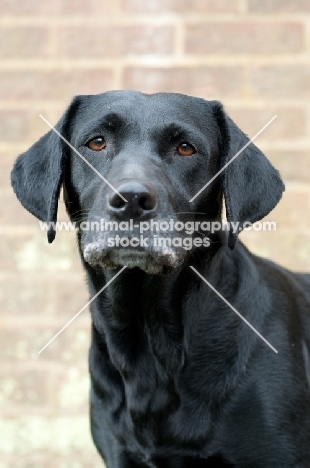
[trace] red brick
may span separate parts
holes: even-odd
[[[0,192],[3,205],[2,204],[1,211],[1,225],[9,225],[13,228],[18,226],[25,225],[34,227],[36,230],[38,227],[38,222],[35,217],[22,207],[20,203],[13,192],[12,187]],[[10,187],[10,180],[8,175],[7,183],[8,187]],[[20,240],[15,242],[20,246]]]
[[[164,91],[169,92],[177,92],[195,95],[211,99],[215,98],[220,99],[227,97],[241,97],[243,86],[243,77],[242,68],[235,66],[205,66],[207,67],[187,68],[183,67],[167,68],[129,68],[125,69],[124,78],[124,87],[127,89],[137,89],[149,93]]]
[[[6,111],[0,110],[0,140],[5,141],[19,142],[21,139],[21,135],[25,135],[27,131],[26,128],[25,112],[21,111],[12,111],[10,110]]]
[[[72,4],[72,0],[59,0],[59,12],[69,16],[82,15],[86,14],[90,15],[94,15],[95,18],[101,17],[104,21],[107,15],[113,12],[114,8],[114,2],[110,0],[75,0],[74,5]]]
[[[153,93],[162,91],[171,92],[178,92],[185,93],[189,91],[190,85],[190,71],[186,68],[174,67],[176,68],[127,68],[124,72],[123,87],[126,89],[134,89],[149,93]]]
[[[173,30],[171,27],[146,25],[136,26],[103,26],[99,24],[95,26],[71,27],[59,28],[58,35],[58,56],[74,58],[89,57],[93,58],[100,57],[112,57],[126,55],[140,55],[167,54],[172,53],[173,47]]]
[[[58,453],[54,453],[49,450],[44,450],[44,453],[35,455],[24,455],[18,459],[16,456],[8,457],[2,457],[3,463],[0,468],[73,468],[103,468],[103,463],[101,458],[94,448],[94,452],[92,456],[85,456],[84,453],[79,453],[75,450],[62,457],[60,457]]]
[[[90,340],[90,332],[89,327],[81,327],[77,320],[72,323],[39,355],[38,353],[42,347],[46,345],[65,323],[52,327],[47,325],[46,327],[25,327],[22,329],[18,327],[5,327],[0,328],[0,335],[2,346],[2,351],[0,357],[0,361],[21,362],[36,361],[41,363],[53,361],[60,363],[63,362],[79,362],[84,365],[87,365],[88,351]]]
[[[70,70],[60,70],[45,71],[27,70],[15,71],[17,70],[4,71],[0,73],[0,80],[1,84],[0,91],[0,99],[7,100],[48,100],[50,101],[59,100],[68,102],[74,95],[81,94],[94,94],[103,92],[113,87],[113,75],[112,71],[105,69],[88,69],[84,70],[78,69],[73,69],[71,66]]]
[[[0,278],[0,315],[7,317],[23,317],[28,315],[37,316],[38,314],[42,315],[46,315],[49,313],[53,299],[49,282],[41,280],[34,276],[17,275],[13,278]]]
[[[0,255],[2,267],[7,270],[15,271],[16,267],[15,252],[16,246],[20,244],[20,239],[18,236],[14,236],[14,239],[10,234],[5,237],[4,235],[0,244]],[[23,241],[27,241],[32,236],[23,236]]]
[[[10,59],[23,58],[32,58],[45,57],[48,55],[49,39],[49,32],[47,27],[39,27],[35,26],[29,27],[18,27],[0,26],[0,58]]]
[[[209,66],[193,68],[189,69],[190,85],[190,94],[198,95],[207,99],[213,99],[215,98],[220,100],[229,97],[236,98],[241,96],[243,92],[243,69],[235,65],[230,66]]]
[[[90,457],[96,452],[90,436],[87,412],[81,416],[79,415],[73,415],[69,418],[60,414],[47,416],[39,414],[24,414],[18,419],[5,417],[5,421],[1,420],[1,428],[6,427],[6,431],[2,429],[1,447],[4,453],[14,455],[17,462],[27,456],[35,457],[45,455],[49,455],[54,464],[53,466],[59,468],[63,467],[70,468],[82,465],[69,462],[81,456],[81,460]],[[67,464],[62,464],[58,463],[59,458],[67,457]],[[16,463],[16,467],[21,466]]]
[[[295,64],[290,65],[276,65],[272,66],[256,65],[251,66],[250,71],[250,79],[249,88],[251,97],[262,97],[283,98],[286,100],[292,100],[298,98],[310,98],[310,66]]]
[[[31,233],[20,233],[12,227],[11,231],[1,235],[0,251],[3,267],[11,271],[19,271],[27,274],[39,272],[52,273],[68,272],[69,274],[80,266],[80,260],[77,248],[75,248],[76,241],[74,233],[64,232],[57,232],[56,239],[53,244],[48,244],[45,232],[41,232],[38,221],[33,217],[34,221],[32,225],[35,230]],[[16,210],[16,218],[20,212]]]
[[[154,26],[145,24],[145,25],[136,26],[124,28],[122,31],[122,55],[141,55],[168,54],[173,52],[173,31],[172,27],[164,26]]]
[[[70,0],[55,0],[46,2],[42,2],[39,0],[29,0],[22,2],[19,0],[0,0],[0,9],[2,16],[11,15],[29,15],[34,16],[45,15],[49,16],[51,15],[68,14],[70,17],[85,14],[92,14],[96,15],[101,14],[106,15],[113,11],[113,2],[106,0],[78,0],[74,2],[74,8]]]
[[[53,121],[54,114],[52,110],[43,106],[38,107],[35,110],[33,106],[28,110],[0,110],[0,140],[3,142],[21,143],[22,142],[33,143],[49,130],[49,129],[39,116],[41,113],[49,122]],[[14,149],[14,143],[11,148]]]
[[[2,16],[9,15],[42,15],[46,14],[49,15],[54,14],[59,12],[59,6],[60,0],[56,0],[47,2],[41,2],[38,0],[29,0],[25,1],[15,0],[0,0],[0,9]]]
[[[258,232],[252,231],[246,232],[242,232],[240,238],[248,247],[253,253],[270,259],[278,263],[287,268],[299,271],[310,272],[310,235],[303,230],[296,231],[294,228],[290,229],[280,227],[274,232]]]
[[[2,468],[49,468],[52,466],[49,462],[49,454],[39,456],[23,456],[23,460],[13,460],[17,457],[2,456]]]
[[[306,222],[310,220],[310,189],[308,190],[305,186],[304,189],[294,190],[289,187],[284,193],[280,203],[279,203],[274,211],[267,216],[269,218],[277,222],[277,227],[278,231],[287,228],[297,231],[303,231]],[[310,261],[310,256],[308,260]]]
[[[49,394],[48,389],[50,377],[46,371],[34,369],[27,369],[15,368],[8,373],[6,372],[2,372],[0,378],[0,396],[1,402],[7,407],[22,406],[25,408],[42,406],[48,404],[49,400]]]
[[[310,160],[309,156],[310,152],[310,147],[307,151],[293,150],[267,150],[265,154],[266,154],[272,163],[279,169],[282,176],[285,181],[303,182],[304,183],[310,184]]]
[[[268,13],[277,12],[281,13],[302,12],[310,12],[310,5],[309,0],[248,0],[249,5],[248,6],[250,12],[257,12]]]
[[[70,324],[66,330],[56,338],[57,343],[53,343],[43,352],[45,353],[44,358],[48,359],[52,358],[66,362],[76,362],[80,365],[86,366],[88,361],[88,352],[90,344],[90,318],[89,321],[89,325],[82,327],[78,318]],[[53,330],[55,334],[61,327]],[[48,338],[51,339],[53,334]]]
[[[303,24],[295,22],[279,22],[271,21],[265,22],[237,21],[239,22],[193,23],[188,23],[186,29],[186,52],[190,54],[210,54],[214,55],[225,54],[251,54],[255,55],[260,54],[272,54],[298,52],[302,50],[304,41]]]
[[[15,160],[17,156],[17,152],[14,152],[14,148],[12,152],[12,150],[8,151],[0,151],[1,170],[0,173],[0,185],[1,189],[4,189],[9,192],[10,188],[11,188],[10,177],[11,170],[13,166]],[[1,212],[1,219],[2,217],[2,210]],[[0,125],[0,127],[2,123],[1,121]]]
[[[245,133],[251,137],[255,135],[275,114],[277,117],[261,134],[255,142],[259,145],[259,141],[270,141],[274,142],[281,139],[286,141],[295,140],[306,136],[307,134],[305,109],[300,107],[278,107],[273,105],[269,105],[262,109],[253,108],[249,109],[246,109],[238,107],[226,106],[226,110],[231,117],[235,122]]]
[[[27,362],[31,360],[39,361],[41,359],[38,351],[50,340],[53,335],[53,331],[48,326],[44,330],[37,328],[28,327],[24,329],[16,328],[18,327],[12,328],[7,327],[0,328],[0,336],[2,344],[2,352],[0,357],[1,361],[5,361],[16,362],[20,361]],[[55,352],[56,344],[54,344],[53,351]]]
[[[54,373],[53,380],[53,391],[55,406],[58,407],[58,411],[62,414],[66,414],[74,412],[85,412],[89,404],[89,373],[86,365],[73,366],[71,365],[58,370]]]
[[[74,281],[64,281],[64,279],[57,281],[56,277],[52,285],[56,304],[55,307],[55,315],[64,319],[69,319],[75,315],[90,299],[90,297],[82,268],[81,267],[76,271],[80,273],[79,278]],[[81,314],[81,318],[87,319],[91,311],[88,306]]]
[[[208,13],[212,12],[217,13],[235,12],[238,11],[238,2],[229,0],[193,0],[189,2],[186,0],[152,0],[148,1],[142,0],[122,0],[122,6],[125,12],[131,14],[159,13],[159,14],[172,12],[173,13],[188,13],[192,14],[199,13]]]

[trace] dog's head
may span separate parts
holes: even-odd
[[[220,103],[182,95],[164,93],[148,95],[130,91],[116,91],[94,96],[80,96],[75,98],[57,125],[17,159],[12,172],[12,185],[17,196],[25,208],[38,218],[49,223],[48,242],[54,241],[58,199],[62,185],[69,216],[79,227],[79,240],[84,258],[90,265],[113,269],[123,265],[140,268],[148,273],[160,273],[180,265],[193,249],[207,247],[204,236],[209,232],[201,228],[203,222],[219,220],[222,198],[224,194],[228,222],[239,222],[239,232],[245,222],[255,222],[270,212],[280,199],[284,187],[279,175],[263,154],[226,115]],[[228,244],[233,250],[238,234],[230,230]],[[231,161],[241,149],[240,155]],[[196,196],[209,181],[211,182]]]

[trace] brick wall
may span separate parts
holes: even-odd
[[[78,468],[102,466],[90,440],[88,425],[88,394],[87,351],[89,343],[89,315],[86,310],[40,357],[37,352],[88,300],[73,234],[60,232],[52,246],[48,244],[35,219],[20,206],[10,190],[9,171],[16,157],[48,129],[38,116],[39,112],[55,123],[73,95],[102,92],[111,89],[138,89],[146,92],[175,91],[223,101],[228,111],[243,130],[252,137],[275,113],[278,118],[256,141],[281,172],[287,187],[283,200],[268,218],[278,222],[278,232],[267,233],[255,232],[241,234],[243,239],[256,253],[268,256],[288,267],[305,271],[310,268],[310,194],[310,4],[308,0],[73,0],[55,0],[47,2],[36,0],[0,0],[0,152],[2,168],[0,172],[1,210],[0,334],[1,340],[0,412],[0,468]],[[63,203],[60,203],[61,218],[65,217]]]

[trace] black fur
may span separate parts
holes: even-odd
[[[80,230],[78,240],[83,264],[87,273],[90,295],[94,296],[125,264],[129,266],[92,303],[92,339],[89,359],[91,379],[91,424],[93,439],[108,468],[193,468],[232,467],[241,468],[309,468],[310,464],[310,287],[310,275],[294,274],[266,260],[253,256],[238,240],[235,232],[210,234],[211,246],[185,250],[177,247],[169,250],[146,248],[133,251],[108,247],[108,236],[115,236],[116,232],[88,232]],[[253,222],[268,214],[280,199],[284,187],[278,173],[253,143],[190,204],[190,200],[249,140],[226,115],[219,103],[176,94],[145,95],[135,92],[110,92],[95,96],[77,97],[57,126],[65,138],[118,190],[128,183],[127,187],[143,187],[154,204],[134,217],[137,223],[146,219],[184,221],[220,220],[222,196],[224,195],[228,221]],[[112,222],[126,213],[112,205],[113,191],[75,154],[54,133],[50,132],[17,160],[12,173],[14,191],[25,208],[44,221],[56,221],[57,199],[62,183],[70,219],[79,223],[104,218]],[[195,268],[279,351],[276,355],[190,268]],[[108,146],[100,152],[91,151],[86,144],[97,136],[103,136]],[[185,141],[194,146],[197,153],[186,157],[180,156],[175,148]],[[133,213],[137,197],[129,200]],[[49,241],[53,241],[55,230],[50,228]],[[148,232],[149,239],[154,240],[154,233]],[[196,231],[191,238],[200,237]]]

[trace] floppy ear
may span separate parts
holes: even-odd
[[[245,222],[253,223],[261,219],[269,213],[276,205],[279,201],[285,188],[278,171],[272,165],[260,150],[252,142],[222,171],[222,185],[225,201],[227,218],[228,222],[239,222],[240,230],[241,231]],[[222,106],[219,102],[215,101],[213,109],[216,117],[220,134],[221,160],[221,168],[223,168],[250,140],[225,113]],[[232,227],[229,232],[228,245],[233,250],[239,233],[233,233]]]
[[[54,223],[57,219],[58,199],[66,167],[66,157],[68,149],[66,143],[51,129],[47,134],[42,137],[27,151],[18,157],[13,168],[11,175],[11,182],[15,193],[20,202],[28,211],[41,220],[50,223]],[[77,99],[76,97],[64,115],[55,127],[61,135],[68,139],[67,124],[70,120],[70,117],[77,105]],[[56,233],[54,227],[50,225],[47,234],[49,244],[54,240]]]

